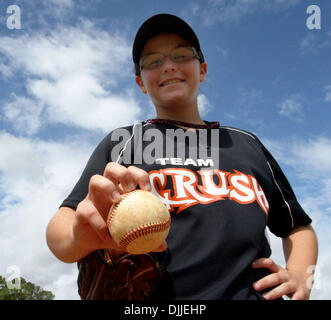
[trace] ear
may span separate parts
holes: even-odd
[[[136,76],[135,79],[135,80],[137,84],[140,88],[142,92],[142,93],[147,94],[147,91],[140,76]]]
[[[200,82],[203,82],[205,79],[207,72],[207,64],[208,63],[204,62],[200,64]]]

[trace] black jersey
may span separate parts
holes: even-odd
[[[253,283],[270,272],[264,269],[251,269],[251,263],[258,258],[271,256],[271,250],[266,234],[266,227],[277,236],[286,237],[295,227],[310,224],[311,220],[299,204],[290,185],[276,161],[255,135],[249,132],[229,127],[222,127],[218,129],[184,130],[170,124],[153,124],[147,123],[134,132],[132,126],[116,129],[106,136],[94,151],[74,189],[61,205],[74,208],[86,197],[90,177],[95,174],[102,174],[107,163],[111,161],[117,161],[125,166],[134,165],[148,172],[152,187],[152,192],[159,196],[167,207],[172,217],[171,228],[167,239],[168,253],[167,271],[154,295],[154,299],[257,299],[263,298],[251,287]]]

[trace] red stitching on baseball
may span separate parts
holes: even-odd
[[[169,219],[165,222],[158,222],[140,226],[132,230],[121,238],[120,243],[120,248],[124,250],[131,242],[139,238],[140,237],[147,235],[151,233],[164,231],[165,230],[170,226],[171,221],[171,217],[169,214]]]
[[[106,223],[108,227],[111,221],[111,220],[116,213],[121,203],[127,196],[132,194],[132,193],[144,191],[139,189],[138,189],[125,194],[121,195],[121,200],[115,204],[113,204],[113,207],[110,214],[109,213]]]

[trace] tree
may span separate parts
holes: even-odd
[[[51,291],[47,291],[43,290],[38,286],[30,282],[27,282],[22,276],[20,279],[20,289],[9,289],[7,285],[6,279],[0,275],[0,300],[53,300],[55,296]]]

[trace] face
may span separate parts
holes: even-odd
[[[207,63],[202,63],[196,58],[180,63],[173,62],[169,57],[166,57],[163,65],[153,69],[142,69],[141,75],[136,77],[136,81],[142,92],[148,94],[157,109],[161,108],[190,107],[197,107],[197,99],[199,86],[200,82],[204,81],[207,70]],[[142,52],[141,57],[153,52],[157,52],[167,54],[173,49],[181,45],[188,46],[192,45],[175,33],[163,33],[152,38],[146,43]]]

